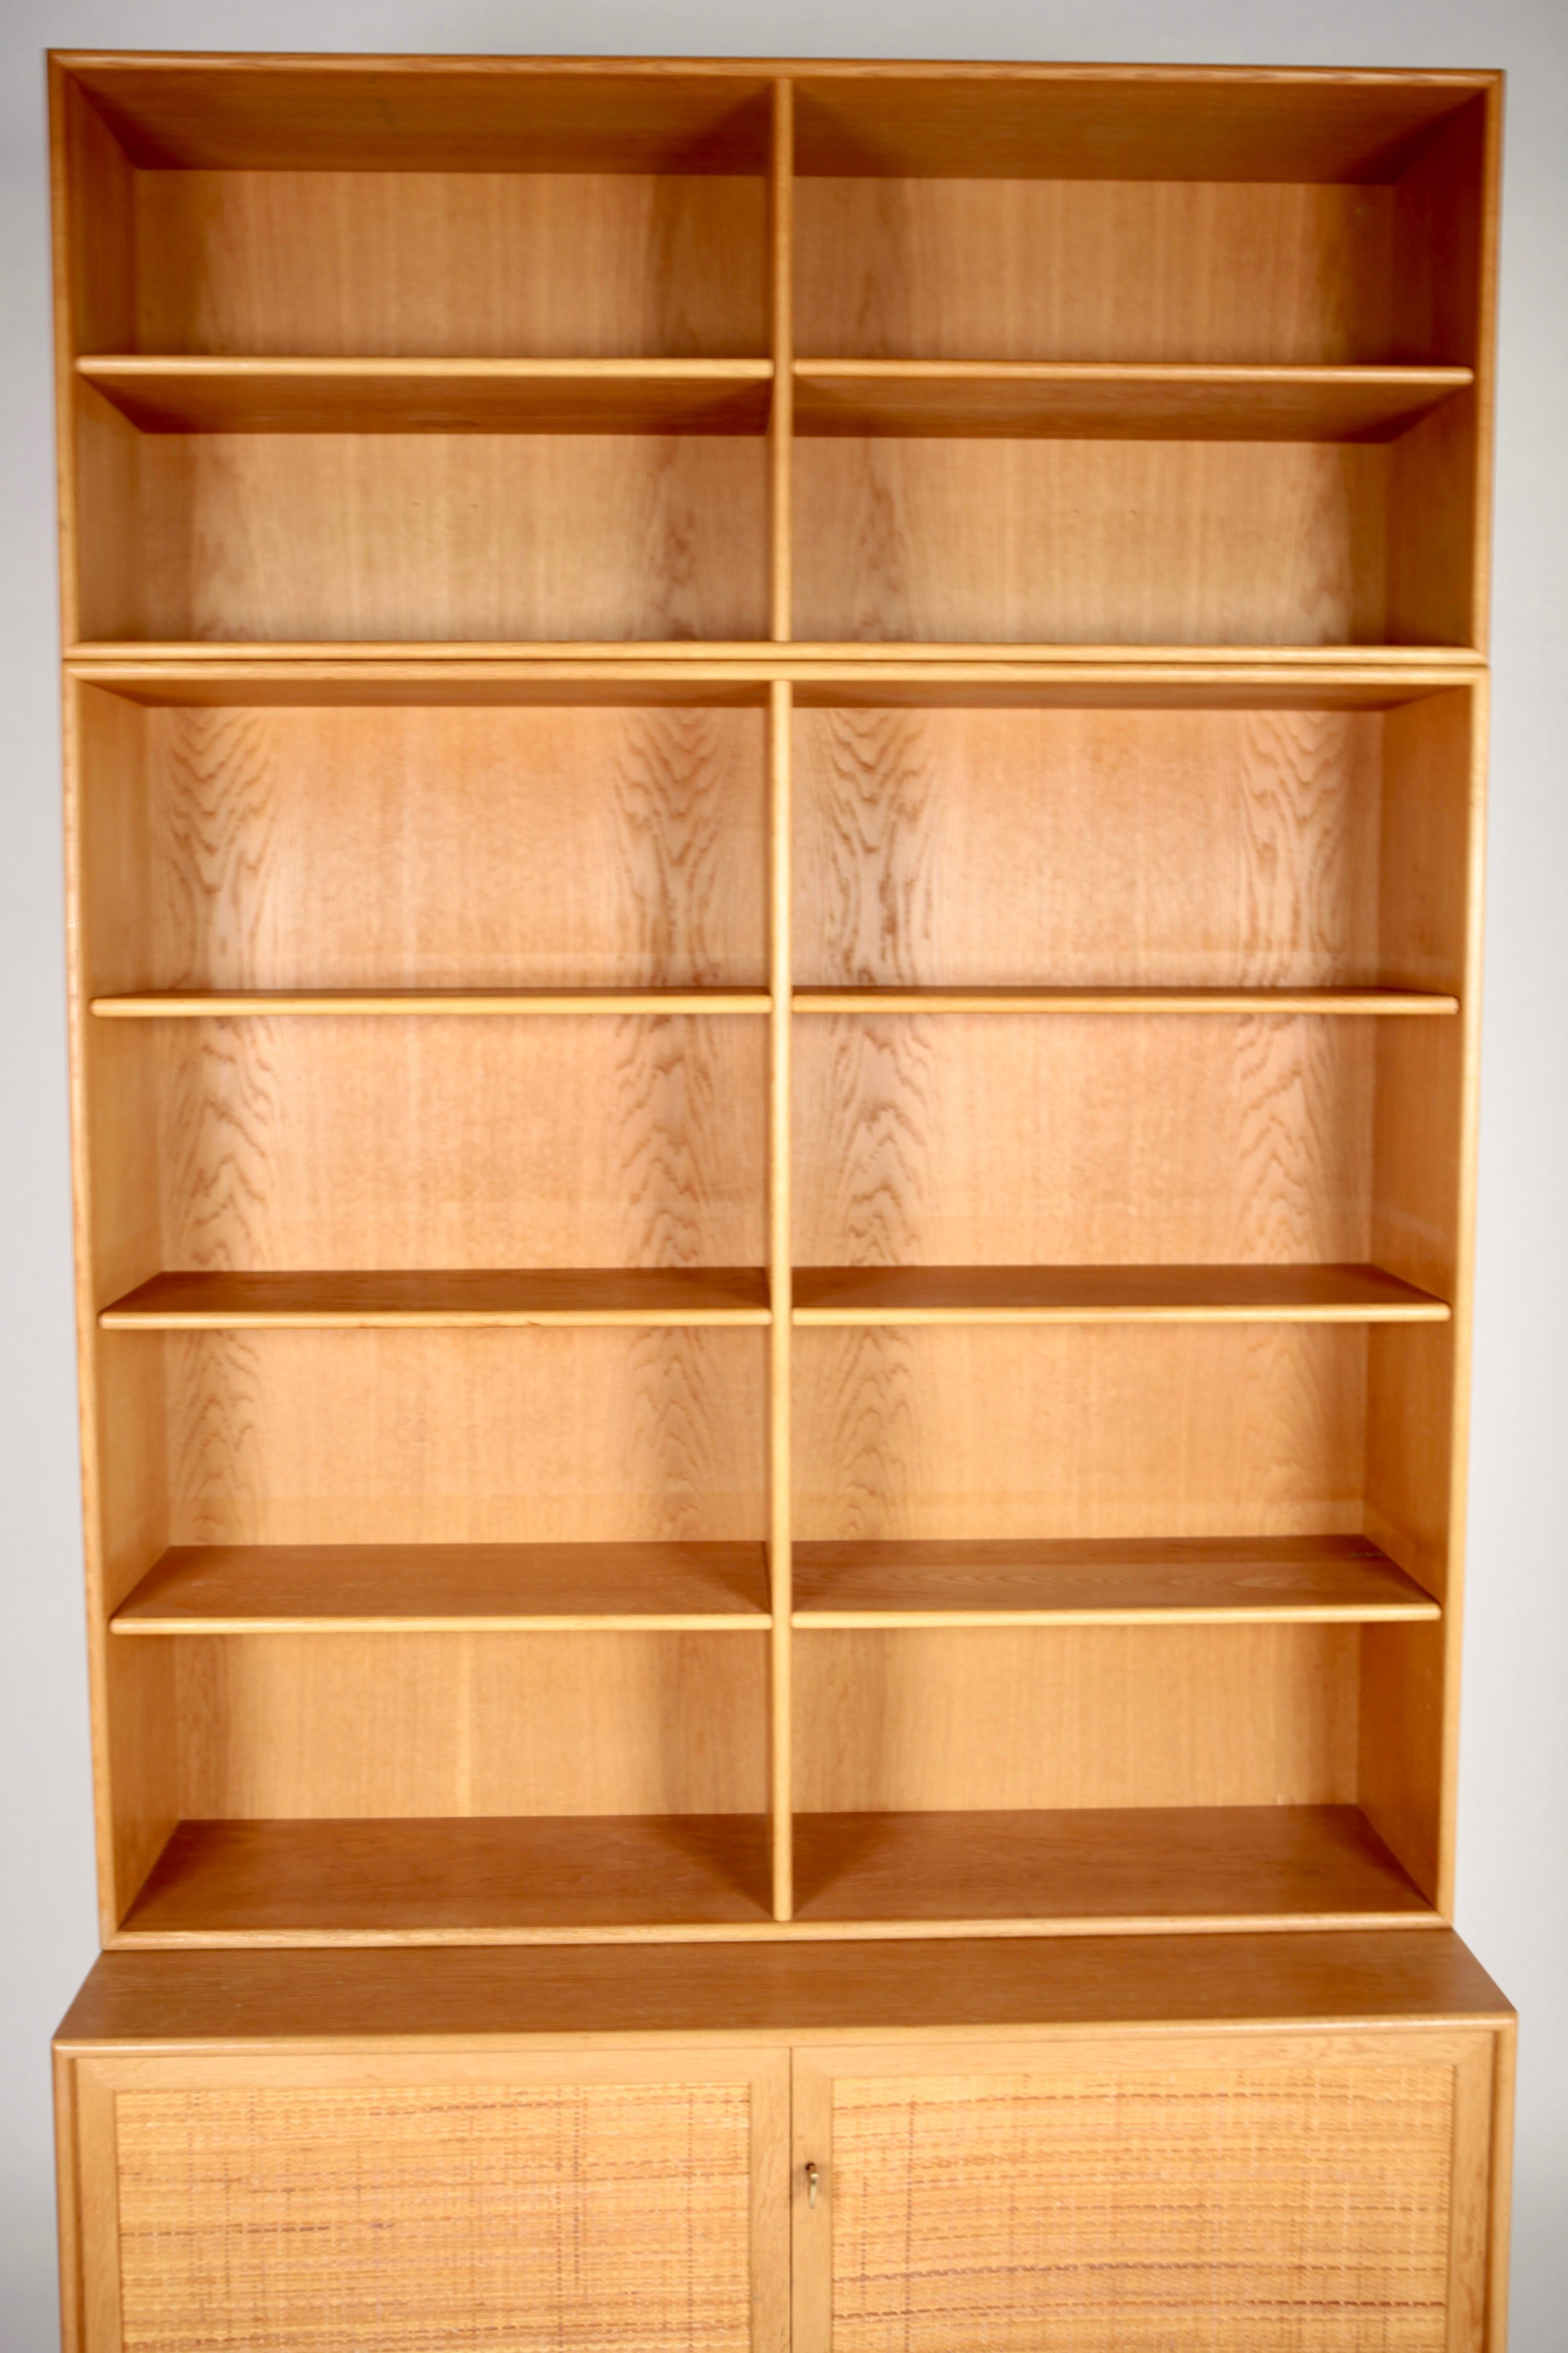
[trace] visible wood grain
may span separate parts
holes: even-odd
[[[558,1635],[445,1630],[431,1633],[259,1633],[182,1639],[168,1645],[174,1654],[181,1813],[194,1819],[583,1818],[584,1854],[591,1854],[599,1836],[588,1819],[622,1814],[763,1813],[766,1803],[766,1662],[763,1643],[738,1641],[728,1632],[578,1631]]]
[[[470,2035],[504,2042],[556,2036],[820,2038],[1039,2031],[1057,2042],[1096,2026],[1222,2025],[1241,2021],[1389,2026],[1426,2021],[1507,2027],[1511,2010],[1464,1944],[1446,1927],[1341,1932],[1337,1936],[1238,1933],[1213,1940],[1178,1936],[775,1944],[696,1951],[685,1945],[419,1951],[107,1953],[96,1961],[56,2035],[60,2055],[145,2040],[194,2050],[373,2035],[383,2044]]]
[[[528,1332],[465,1328],[220,1331],[116,1335],[115,1347],[167,1362],[169,1517],[114,1599],[117,1603],[164,1545],[475,1544],[544,1542],[763,1541],[766,1532],[765,1340],[758,1330],[539,1327]]]
[[[935,1266],[801,1267],[796,1270],[795,1319],[800,1324],[1030,1322],[1442,1322],[1450,1314],[1447,1305],[1373,1265],[1190,1265],[1131,1266],[1093,1264],[1065,1266]]]
[[[1391,1922],[1426,1911],[1426,1901],[1352,1807],[1306,1805],[1000,1812],[805,1814],[797,1820],[798,1915],[804,1921],[874,1921],[909,1918],[1028,1919],[1057,1926],[1099,1917],[1122,1920],[1296,1918],[1353,1926],[1358,1914]]]
[[[821,1328],[796,1332],[796,1541],[1252,1537],[1354,1533],[1362,1527],[1367,1351],[1374,1335],[1352,1324],[912,1324],[895,1329]]]
[[[1459,1012],[1459,1000],[1452,996],[1391,989],[1330,988],[1321,990],[1130,989],[1106,987],[1098,989],[981,987],[977,988],[921,987],[806,988],[794,991],[793,1009],[803,1014],[986,1013],[1092,1014],[1393,1015],[1450,1015]],[[91,1008],[94,1013],[183,1008],[168,1000],[98,999]],[[722,1001],[713,1010],[744,1009]]]
[[[1101,1809],[1348,1804],[1356,1799],[1358,1632],[1352,1625],[1229,1625],[810,1630],[796,1640],[796,1802],[803,1815],[1002,1810],[1082,1810],[1087,1822]]]
[[[135,174],[138,260],[133,336],[83,343],[85,352],[282,357],[609,361],[640,355],[682,361],[764,355],[767,346],[764,189],[760,154],[755,175],[599,171],[587,156],[553,172],[519,171],[517,151],[490,169],[384,170],[325,169],[142,169]]]
[[[336,359],[115,356],[80,359],[77,371],[143,433],[485,433],[606,434],[761,433],[768,417],[771,363],[762,360]]]
[[[1438,123],[1499,79],[1486,74],[1389,74],[1309,69],[1072,65],[838,65],[815,60],[799,76],[800,169],[806,174],[1020,179],[1376,183],[1395,177]]]
[[[952,640],[1292,645],[1374,643],[1392,633],[1385,625],[1387,454],[1376,448],[1292,443],[854,438],[803,438],[795,459],[796,629],[799,638]]]
[[[765,1552],[757,1544],[625,1544],[175,1546],[166,1550],[115,1612],[110,1630],[120,1635],[215,1634],[247,1631],[331,1632],[465,1630],[605,1630],[675,1627],[683,1631],[765,1629],[769,1609]]]
[[[679,1267],[659,1269],[573,1269],[274,1272],[169,1272],[156,1276],[100,1314],[103,1330],[174,1330],[527,1326],[532,1324],[628,1325],[766,1324],[766,1276],[752,1270]]]
[[[793,635],[793,479],[795,398],[794,306],[795,276],[795,188],[794,83],[784,79],[773,83],[772,97],[772,146],[769,187],[770,274],[773,387],[769,421],[771,566],[770,598],[771,635],[775,641],[787,642]]]
[[[760,638],[766,633],[766,456],[755,436],[205,434],[138,437],[139,504],[135,516],[107,492],[94,505],[91,531],[129,551],[131,609],[85,601],[80,622],[88,636],[211,639]]]
[[[1363,1261],[1369,1256],[1374,1024],[1300,1018],[1170,1021],[1159,1016],[1039,1019],[1034,1014],[855,1015],[804,1022],[796,1044],[796,1255],[801,1267],[1209,1262],[1218,1265]],[[1061,1303],[1110,1305],[1136,1296],[1135,1278],[1114,1278],[1103,1299],[1068,1288]],[[1007,1304],[1005,1284],[989,1271],[980,1279],[991,1303]],[[1203,1301],[1203,1272],[1193,1269],[1187,1300]],[[1158,1277],[1150,1300],[1166,1299]],[[803,1307],[821,1303],[803,1288]]]
[[[769,956],[767,1258],[772,1323],[769,1336],[769,1603],[771,1613],[769,1707],[770,1811],[774,1916],[788,1921],[793,1912],[794,1723],[793,1694],[793,1024],[789,987],[793,961],[793,694],[789,684],[776,681],[769,690]],[[775,133],[787,145],[791,115],[782,100]]]
[[[805,435],[1154,439],[1244,441],[1388,441],[1404,433],[1473,379],[1467,369],[1266,368],[972,361],[808,359],[795,363],[797,427]],[[100,369],[94,376],[115,397]]]
[[[1266,1537],[814,1541],[796,1546],[795,1627],[962,1626],[1338,1622],[1436,1619],[1440,1606],[1363,1535]],[[119,1630],[138,1612],[134,1599],[116,1618]]]
[[[98,1018],[139,1019],[360,1016],[638,1016],[766,1014],[772,1002],[767,991],[703,990],[521,990],[466,993],[447,990],[204,993],[174,991],[94,997],[88,1009]],[[1370,998],[1341,1008],[1357,1011],[1458,1009],[1455,1001],[1410,997],[1385,1008]]]
[[[170,1936],[300,1933],[421,1936],[484,1927],[505,1929],[742,1923],[768,1918],[765,1818],[673,1816],[596,1820],[588,1831],[582,1819],[187,1822],[174,1835],[125,1922],[126,1934]]]
[[[759,67],[732,61],[586,60],[468,57],[144,55],[65,51],[60,62],[100,111],[137,166],[152,170],[344,168],[368,172],[762,172],[765,161],[767,84]]]
[[[433,1269],[759,1266],[764,1258],[764,1030],[761,1021],[677,1017],[505,1020],[445,1019],[433,1011],[420,1020],[239,1019],[94,1024],[98,1039],[140,1063],[140,1092],[128,1073],[125,1088],[156,1148],[164,1263],[189,1273],[364,1267],[430,1272]]]
[[[457,708],[416,704],[408,708],[153,708],[138,715],[141,732],[89,740],[87,807],[98,825],[142,823],[142,865],[92,907],[86,934],[90,988],[226,992],[449,989],[468,991],[741,988],[760,994],[766,979],[763,732],[761,713],[708,709]],[[132,710],[117,696],[89,694],[86,707],[112,715]]]
[[[1318,711],[889,709],[846,704],[802,709],[796,722],[799,820],[796,980],[816,988],[973,987],[1316,989],[1373,985],[1383,977],[1378,889],[1384,721],[1373,713]],[[1452,975],[1394,965],[1392,976],[1422,987],[1454,986]]]

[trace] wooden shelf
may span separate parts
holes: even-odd
[[[770,1627],[766,1548],[758,1543],[636,1543],[176,1546],[166,1551],[114,1614],[110,1631],[124,1636],[272,1633],[610,1630],[755,1631]]]
[[[1300,1926],[1405,1924],[1435,1912],[1357,1809],[1347,1805],[1049,1811],[796,1815],[795,1826],[798,1919],[804,1924],[968,1921],[1065,1930],[1084,1923],[1196,1927],[1268,1918]]]
[[[399,1942],[532,1932],[569,1938],[582,1930],[739,1926],[767,1921],[767,1825],[764,1816],[730,1815],[182,1821],[167,1842],[122,1924],[122,1936],[182,1942],[257,1936],[276,1940]]]
[[[791,1008],[800,1014],[948,1013],[952,1014],[1239,1014],[1246,1015],[1451,1016],[1459,1011],[1459,999],[1452,995],[1394,988],[1343,987],[1319,988],[1017,987],[809,987],[794,990]]]
[[[431,1941],[658,1929],[765,1928],[766,1824],[761,1816],[575,1817],[184,1822],[174,1832],[121,1926],[118,1941]],[[1269,1920],[1302,1926],[1404,1925],[1437,1915],[1353,1806],[1299,1806],[1060,1811],[797,1815],[795,1825],[801,1930],[1014,1926],[1057,1934],[1102,1926],[1193,1928]]]
[[[1436,1620],[1440,1606],[1366,1537],[1329,1535],[1246,1538],[797,1542],[794,1547],[794,1624],[797,1629],[1381,1622]]]
[[[762,434],[767,427],[773,374],[769,359],[354,358],[94,355],[77,361],[77,375],[142,431],[153,433],[324,433]]]
[[[794,1320],[797,1325],[847,1325],[1084,1323],[1439,1322],[1449,1319],[1449,1305],[1375,1266],[1357,1264],[1260,1265],[1135,1265],[802,1268],[795,1271]]]
[[[520,1016],[562,1017],[581,1016],[766,1015],[773,1002],[766,989],[577,989],[326,991],[152,992],[100,997],[90,1000],[89,1011],[99,1018],[125,1019],[254,1018],[258,1017]]]
[[[763,1325],[770,1322],[766,1276],[760,1270],[670,1268],[160,1273],[101,1311],[99,1321],[105,1330],[553,1325]]]
[[[805,358],[794,363],[796,431],[807,435],[1321,441],[1382,441],[1394,438],[1475,381],[1466,367],[1213,365]]]

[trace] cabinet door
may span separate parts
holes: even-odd
[[[1354,2034],[1215,2034],[796,2052],[795,2091],[795,2353],[1477,2353],[1488,2344],[1487,2294],[1494,2038],[1486,2032],[1410,2031]]]
[[[375,2052],[320,2056],[89,2056],[73,2063],[77,2242],[76,2345],[88,2353],[783,2353],[788,2332],[787,2052]]]

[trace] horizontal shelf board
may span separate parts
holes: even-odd
[[[1357,1809],[1349,1805],[1039,1811],[798,1815],[795,1823],[796,1917],[803,1923],[900,1920],[1215,1921],[1267,1917],[1321,1923],[1429,1915],[1432,1908]]]
[[[368,2018],[384,2036],[516,2037],[522,2020],[529,2036],[680,2035],[707,2042],[730,2032],[780,2045],[826,2034],[859,2037],[889,2031],[949,2041],[973,2028],[994,2035],[1054,2027],[1289,2024],[1475,2020],[1500,2026],[1512,2021],[1511,2009],[1453,1931],[1422,1917],[1397,1927],[1343,1931],[1327,1953],[1319,1936],[1265,1927],[1224,1936],[981,1936],[935,1945],[929,1927],[913,1938],[831,1939],[785,1930],[772,1941],[597,1943],[563,1953],[518,1944],[510,1949],[117,1951],[98,1960],[58,2031],[58,2044],[83,2051],[101,2042],[212,2043],[363,2038]]]
[[[110,1330],[292,1327],[605,1325],[760,1325],[769,1323],[766,1276],[756,1269],[576,1269],[160,1273],[102,1311],[99,1324]]]
[[[1476,684],[1486,672],[1481,656],[1462,648],[1195,649],[858,644],[569,643],[163,643],[96,640],[68,650],[70,678],[150,707],[763,707],[771,680],[789,680],[802,706],[897,708],[1386,710]]]
[[[90,1000],[91,1014],[103,1018],[219,1018],[256,1017],[525,1016],[566,1017],[575,1016],[766,1015],[773,1002],[767,990],[625,988],[340,991],[152,992],[100,997]]]
[[[1468,367],[1122,364],[812,359],[795,363],[795,417],[797,434],[818,435],[1329,441],[1373,441],[1392,439],[1475,380]]]
[[[103,355],[78,359],[77,375],[143,431],[154,433],[274,433],[527,432],[553,434],[686,433],[761,434],[767,427],[773,364],[764,358],[635,359],[225,357]]]
[[[793,991],[792,1010],[801,1014],[952,1013],[1121,1014],[1413,1015],[1448,1016],[1460,1010],[1456,996],[1394,988],[1341,987],[1316,988],[1224,988],[1001,987],[804,987]]]
[[[579,1817],[182,1821],[121,1923],[117,1941],[405,1941],[694,1932],[740,1936],[781,1935],[768,1913],[766,1817]],[[1353,1806],[796,1816],[797,1932],[805,1936],[879,1931],[1086,1933],[1105,1929],[1436,1924],[1433,1909]]]
[[[930,1324],[1298,1322],[1436,1322],[1449,1319],[1449,1305],[1378,1267],[1358,1264],[1248,1265],[1126,1265],[799,1268],[794,1278],[794,1321],[801,1325],[864,1325]]]
[[[1408,1621],[1437,1619],[1440,1606],[1367,1538],[1356,1535],[1168,1539],[950,1540],[797,1542],[794,1547],[794,1623],[799,1629],[1042,1625],[1159,1625]]]
[[[761,1543],[626,1543],[179,1546],[167,1550],[113,1616],[110,1631],[121,1637],[278,1632],[765,1630],[770,1625],[766,1549]]]
[[[184,1821],[175,1829],[121,1926],[130,1934],[380,1933],[415,1937],[464,1930],[764,1923],[769,1917],[767,1818],[737,1815]]]

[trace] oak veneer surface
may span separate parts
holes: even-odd
[[[802,1814],[795,1823],[799,1919],[813,1923],[952,1918],[1138,1919],[1308,1915],[1351,1920],[1357,1913],[1394,1915],[1427,1913],[1426,1901],[1352,1806],[1300,1805],[1077,1810]]]
[[[763,1536],[766,1465],[765,1336],[762,1329],[597,1325],[511,1329],[479,1326],[220,1329],[113,1335],[132,1392],[123,1400],[133,1467],[152,1461],[167,1479],[162,1513],[168,1543],[198,1545],[755,1541]],[[113,1599],[123,1598],[162,1548],[155,1538]],[[152,1501],[132,1525],[154,1532],[160,1506]]]
[[[1018,1539],[802,1541],[795,1548],[794,1598],[797,1623],[875,1626],[921,1620],[976,1624],[1042,1620],[1062,1622],[1136,1620],[1157,1624],[1193,1620],[1365,1620],[1436,1614],[1438,1605],[1363,1536],[1311,1535],[1245,1538],[1023,1540]]]
[[[673,1325],[711,1323],[762,1324],[768,1320],[765,1277],[743,1269],[577,1269],[413,1271],[400,1268],[383,1271],[244,1272],[170,1272],[158,1275],[102,1312],[104,1328],[193,1329],[421,1324],[480,1326],[542,1323]]]
[[[1447,1320],[1446,1304],[1375,1266],[1352,1264],[1258,1264],[800,1267],[795,1281],[796,1317],[803,1322],[878,1323],[931,1320]]]
[[[132,1935],[335,1932],[426,1935],[465,1928],[599,1927],[766,1921],[766,1818],[673,1816],[584,1819],[190,1822],[180,1825],[124,1924]]]
[[[763,776],[761,714],[746,711],[502,707],[143,709],[96,691],[83,698],[84,854],[92,989],[759,986],[763,976]]]
[[[166,1551],[114,1615],[119,1633],[218,1632],[247,1625],[279,1630],[427,1630],[437,1625],[513,1627],[676,1619],[705,1631],[764,1624],[768,1609],[765,1551],[760,1544],[663,1544],[174,1546]]]
[[[1450,1929],[1436,1927],[1308,1934],[1237,1932],[1209,1939],[1181,1935],[749,1945],[419,1949],[113,1951],[98,1959],[58,2031],[65,2049],[146,2039],[194,2043],[304,2038],[647,2034],[958,2033],[972,2031],[1256,2021],[1506,2020],[1512,2014],[1497,1988]]]

